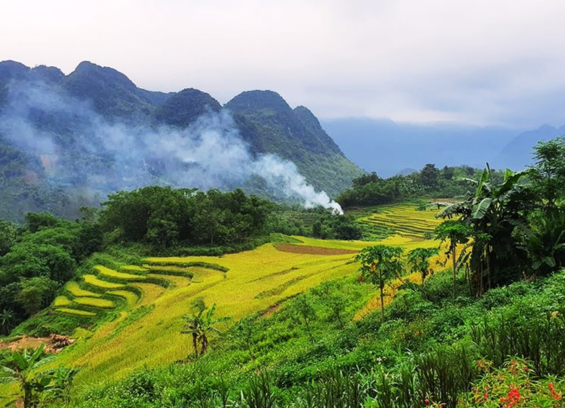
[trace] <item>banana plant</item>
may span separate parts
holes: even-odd
[[[190,315],[183,316],[183,320],[186,322],[181,334],[191,334],[193,346],[196,358],[203,355],[207,352],[209,341],[208,336],[212,333],[221,334],[222,332],[215,326],[219,323],[231,320],[231,317],[225,317],[215,318],[214,316],[216,308],[216,303],[209,309],[205,306],[204,302],[200,300],[195,303],[194,305],[197,312]]]
[[[468,195],[463,202],[454,205],[445,209],[441,216],[448,218],[456,217],[459,223],[466,225],[471,229],[470,237],[474,237],[472,255],[470,261],[471,268],[474,275],[473,280],[477,289],[484,288],[485,270],[488,286],[508,283],[523,273],[528,260],[526,254],[519,250],[520,241],[515,233],[516,227],[527,226],[526,213],[530,208],[532,200],[527,189],[521,180],[534,172],[530,169],[518,172],[506,170],[503,181],[499,184],[495,183],[492,171],[488,163],[479,180],[465,179],[474,186],[474,193]],[[488,237],[488,239],[478,239],[477,237]]]
[[[54,377],[54,373],[50,371],[39,372],[38,368],[52,360],[52,357],[43,358],[44,345],[43,344],[33,352],[26,350],[22,352],[14,351],[7,360],[7,364],[0,366],[0,383],[18,383],[20,390],[20,394],[15,395],[15,401],[23,396],[22,400],[24,408],[29,408],[37,406],[39,399],[39,395],[46,390],[51,383]]]

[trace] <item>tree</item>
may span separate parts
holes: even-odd
[[[537,198],[541,201],[542,205],[553,209],[559,201],[565,199],[565,137],[561,137],[547,142],[540,142],[535,148],[535,152],[534,156],[536,162],[530,175],[533,181],[532,187]]]
[[[55,226],[59,224],[60,220],[52,214],[46,213],[36,213],[30,212],[25,215],[26,224],[30,232],[34,233],[38,231],[42,228],[46,228]]]
[[[311,322],[316,319],[317,316],[315,311],[311,304],[305,296],[306,295],[300,295],[294,302],[295,311],[299,321],[305,325],[306,331],[311,342],[315,343],[311,327]]]
[[[449,259],[450,256],[452,260],[453,276],[453,295],[455,298],[456,286],[456,281],[458,269],[457,245],[467,243],[472,232],[468,226],[457,220],[448,220],[437,226],[434,232],[435,238],[442,242],[449,241],[449,248],[446,254]]]
[[[431,188],[436,187],[438,184],[439,175],[439,171],[434,164],[426,164],[424,168],[421,171],[420,175],[421,183],[425,186]]]
[[[43,358],[44,345],[43,344],[31,354],[26,350],[21,353],[15,350],[8,359],[6,365],[0,366],[0,383],[17,382],[23,395],[23,407],[28,408],[37,406],[39,394],[46,390],[54,377],[54,372],[38,372],[37,369],[42,365],[50,361],[52,358]]]
[[[380,181],[381,180],[375,172],[370,173],[364,174],[359,177],[352,180],[352,183],[354,187],[359,187],[372,183],[376,183]]]
[[[16,242],[17,236],[18,238],[18,233],[16,227],[11,223],[4,221],[0,221],[0,256],[3,256],[8,253]]]
[[[441,172],[442,177],[446,180],[452,180],[455,174],[455,168],[453,167],[444,166],[444,167]]]
[[[384,289],[386,284],[391,280],[396,277],[400,278],[403,271],[403,265],[401,258],[404,251],[403,248],[381,245],[364,248],[357,256],[356,260],[361,262],[361,266],[360,271],[366,280],[376,285],[380,289],[381,309],[382,322],[385,320],[384,303]]]
[[[411,267],[411,271],[420,273],[422,278],[422,285],[424,285],[426,277],[433,272],[430,267],[430,258],[439,254],[439,248],[416,248],[408,253],[408,257],[407,259],[408,263]]]
[[[26,279],[21,282],[21,291],[17,298],[18,302],[29,316],[36,314],[44,307],[48,306],[54,298],[57,287],[57,283],[46,277],[33,277],[35,278]]]
[[[528,255],[532,261],[532,267],[535,272],[545,275],[560,269],[565,266],[565,211],[560,211],[556,208],[549,208],[535,219],[535,225],[531,228],[525,230],[524,242],[520,248],[527,251]]]
[[[1,327],[0,333],[3,334],[7,335],[9,333],[13,326],[12,327],[14,320],[14,314],[12,310],[4,309],[0,315],[0,329]]]
[[[205,354],[208,348],[208,336],[212,333],[221,334],[221,331],[214,326],[220,323],[231,319],[227,317],[214,318],[214,314],[216,309],[216,303],[209,310],[205,305],[204,301],[200,299],[193,303],[193,307],[196,311],[192,314],[183,316],[183,320],[185,321],[185,325],[181,333],[192,335],[192,342],[196,358]]]
[[[456,242],[460,236],[463,240],[465,235],[473,238],[473,245],[470,260],[470,264],[476,289],[482,294],[484,286],[484,271],[487,271],[487,282],[490,288],[494,285],[506,284],[519,277],[524,273],[529,261],[526,252],[519,250],[520,242],[520,235],[515,233],[517,228],[527,227],[527,215],[532,208],[533,197],[530,189],[520,182],[523,177],[531,174],[532,170],[517,172],[506,170],[502,182],[498,183],[488,163],[479,180],[464,179],[475,186],[475,194],[468,194],[463,202],[447,207],[440,216],[445,217],[459,217],[459,221],[453,221],[445,226],[440,225],[436,233],[437,238],[451,240],[452,235]],[[457,269],[457,259],[454,255],[454,268]],[[456,248],[452,243],[450,251]]]

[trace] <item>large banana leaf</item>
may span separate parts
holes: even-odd
[[[484,198],[481,202],[473,207],[472,214],[472,218],[475,219],[483,219],[486,214],[494,199],[490,198]]]

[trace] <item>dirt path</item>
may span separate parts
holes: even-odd
[[[49,337],[29,337],[25,336],[7,343],[0,341],[0,349],[7,349],[11,351],[26,349],[36,349],[43,344],[45,345],[45,352],[54,354],[60,352],[65,347],[74,343],[76,341],[68,336],[62,336],[53,334]]]

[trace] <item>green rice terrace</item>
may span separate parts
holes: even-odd
[[[408,239],[412,241],[423,241],[428,238],[433,234],[434,230],[443,220],[436,218],[439,209],[434,205],[425,205],[414,203],[404,203],[406,204],[385,205],[376,207],[371,214],[361,217],[358,221],[365,230],[370,231],[371,235],[377,237],[391,235],[397,235]]]

